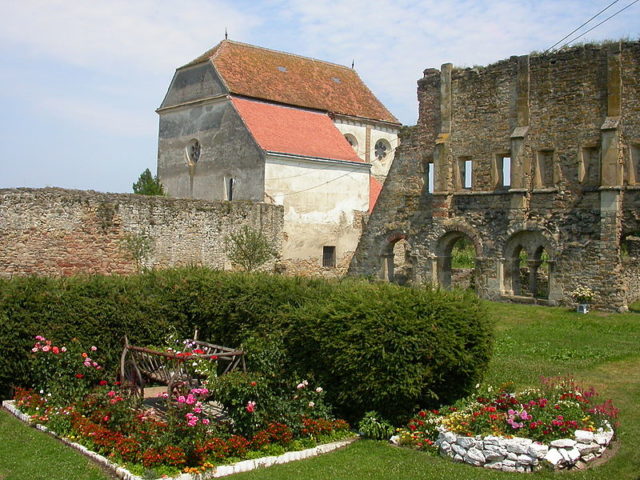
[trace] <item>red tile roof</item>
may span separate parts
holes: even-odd
[[[225,40],[187,65],[203,62],[210,59],[231,93],[286,104],[321,110],[338,114],[353,116],[399,124],[397,120],[371,92],[353,69],[331,63],[236,42]]]
[[[374,177],[370,175],[370,180],[369,203],[369,213],[371,213],[376,203],[382,189],[383,185]]]
[[[327,114],[240,98],[232,97],[231,101],[260,147],[267,151],[346,161],[362,162],[348,142],[336,127]]]

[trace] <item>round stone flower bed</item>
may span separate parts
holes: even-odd
[[[449,456],[455,461],[467,463],[476,466],[509,472],[531,472],[541,469],[546,466],[555,470],[575,468],[583,468],[590,462],[601,456],[608,447],[614,436],[614,431],[609,426],[609,430],[601,428],[594,432],[583,430],[576,430],[573,438],[569,438],[554,440],[547,444],[535,442],[530,439],[517,437],[509,438],[494,436],[477,436],[473,437],[457,435],[444,429],[441,430],[435,443],[441,455]]]

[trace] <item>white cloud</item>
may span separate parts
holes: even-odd
[[[61,62],[100,71],[110,71],[120,68],[125,73],[130,71],[163,72],[191,59],[211,47],[223,36],[225,25],[238,32],[243,32],[256,26],[259,22],[258,18],[238,10],[223,0],[184,0],[180,2],[165,0],[121,0],[99,1],[73,0],[22,0],[3,3],[3,27],[0,31],[0,41],[7,46],[17,47],[31,58],[43,57],[55,59]]]
[[[85,98],[70,97],[47,97],[41,99],[38,103],[42,109],[55,118],[69,121],[74,124],[79,125],[85,130],[123,137],[146,137],[154,140],[157,133],[157,121],[156,114],[152,111],[146,112],[139,109],[107,105],[103,102]]]

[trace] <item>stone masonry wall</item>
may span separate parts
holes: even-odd
[[[122,245],[126,236],[148,236],[153,252],[143,261],[143,266],[149,268],[162,268],[185,265],[204,265],[219,269],[229,269],[230,265],[224,250],[225,237],[245,225],[261,230],[280,250],[283,216],[282,207],[246,202],[210,202],[198,200],[186,200],[128,194],[113,194],[53,188],[40,189],[0,189],[0,276],[25,275],[122,274],[134,273],[138,267]]]
[[[620,244],[626,233],[639,231],[637,214],[640,200],[640,91],[637,80],[640,74],[640,42],[622,42],[600,45],[587,45],[549,54],[515,57],[484,67],[460,69],[446,63],[440,70],[428,68],[418,83],[419,124],[413,129],[409,148],[392,169],[365,232],[350,273],[391,279],[386,273],[389,245],[401,234],[411,246],[413,281],[450,287],[456,280],[451,268],[451,250],[460,238],[471,239],[476,251],[475,285],[478,293],[486,298],[557,304],[573,304],[570,293],[581,284],[596,291],[596,307],[625,310],[629,299],[639,297],[638,282],[629,281],[638,269],[637,263],[622,265]],[[540,268],[548,268],[548,286],[537,285]],[[527,286],[519,277],[522,266],[532,272]],[[434,175],[434,192],[425,187],[429,169]],[[526,252],[527,264],[520,264],[520,251]]]

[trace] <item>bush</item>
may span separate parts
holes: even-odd
[[[31,386],[35,381],[26,367],[36,333],[58,344],[66,344],[75,336],[83,344],[100,344],[105,370],[112,375],[116,373],[125,333],[133,345],[162,344],[167,333],[174,328],[183,339],[192,336],[196,327],[202,340],[235,348],[246,342],[249,364],[260,370],[269,382],[285,373],[300,381],[305,377],[325,389],[327,402],[336,407],[338,415],[351,421],[360,419],[365,412],[374,409],[392,422],[401,422],[419,407],[428,408],[464,397],[479,380],[489,360],[492,342],[492,327],[477,297],[469,293],[437,291],[352,281],[328,282],[323,280],[255,274],[217,272],[200,267],[148,272],[130,277],[20,278],[0,281],[0,395],[7,399],[12,386]]]
[[[378,440],[387,440],[395,433],[395,429],[389,422],[384,419],[375,411],[371,411],[366,413],[362,420],[359,422],[358,427],[359,432],[363,437]]]

